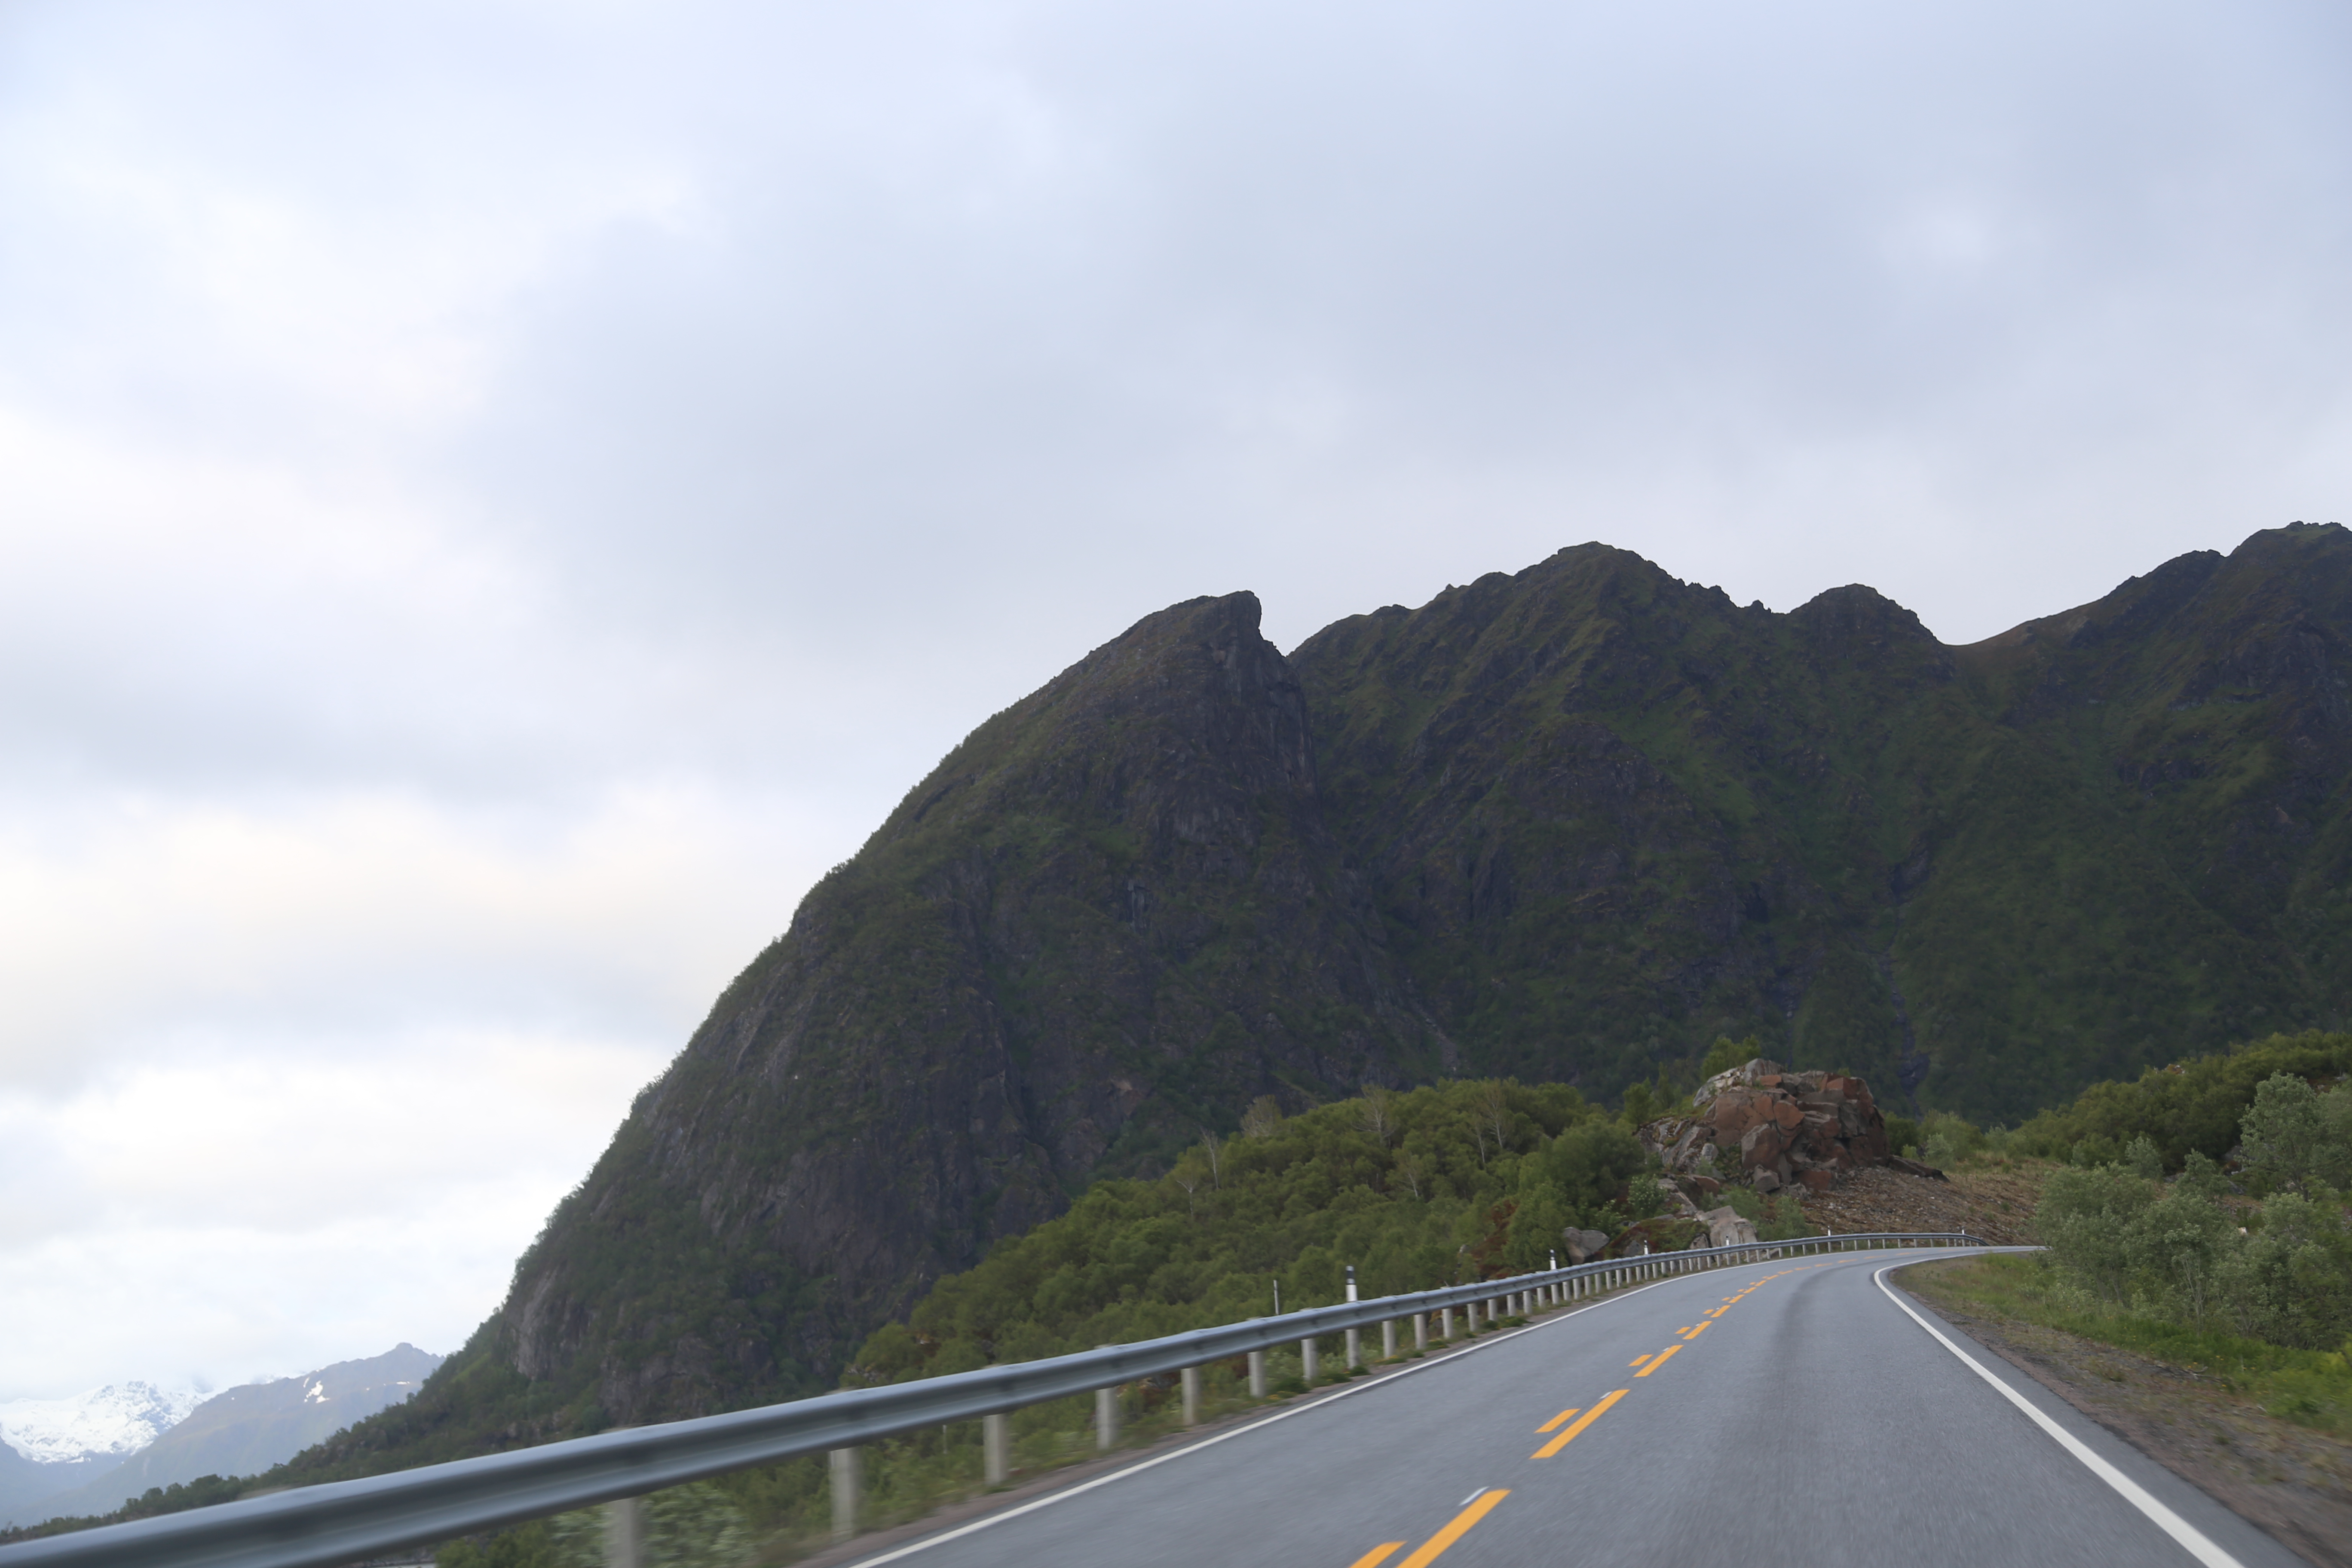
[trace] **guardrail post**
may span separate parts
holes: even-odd
[[[1202,1388],[1202,1372],[1198,1366],[1187,1366],[1181,1370],[1180,1376],[1182,1405],[1182,1424],[1188,1427],[1198,1424]]]
[[[1311,1389],[1319,1378],[1319,1346],[1315,1337],[1309,1335],[1299,1342],[1304,1382]]]
[[[1010,1464],[1009,1415],[1000,1412],[982,1416],[983,1458],[985,1483],[990,1486],[1003,1486],[1009,1480]]]
[[[1454,1336],[1454,1310],[1452,1306],[1441,1309],[1441,1337],[1445,1342],[1450,1342]]]
[[[1266,1397],[1268,1390],[1266,1365],[1266,1352],[1261,1349],[1247,1352],[1248,1386],[1251,1398],[1261,1399]]]
[[[1360,1331],[1355,1327],[1345,1331],[1345,1365],[1352,1372],[1360,1366]]]
[[[1414,1348],[1417,1352],[1425,1352],[1427,1346],[1428,1324],[1427,1313],[1416,1311],[1412,1319],[1414,1332]]]
[[[1382,1356],[1384,1360],[1393,1359],[1397,1353],[1397,1333],[1396,1320],[1391,1319],[1382,1321]]]
[[[626,1498],[604,1504],[605,1568],[645,1568],[643,1499]]]
[[[1480,1314],[1480,1304],[1474,1300],[1465,1304],[1465,1335],[1475,1338],[1477,1331]]]
[[[1096,1390],[1096,1421],[1097,1450],[1108,1451],[1117,1447],[1118,1436],[1118,1389],[1116,1385]]]
[[[831,1495],[832,1537],[836,1543],[849,1541],[856,1534],[862,1478],[860,1449],[854,1447],[830,1450],[829,1489]]]

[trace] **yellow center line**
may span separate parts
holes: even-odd
[[[1403,1546],[1403,1542],[1391,1542],[1376,1546],[1352,1563],[1349,1568],[1377,1568],[1392,1552]]]
[[[1570,1426],[1530,1457],[1538,1459],[1555,1457],[1571,1441],[1630,1391],[1621,1389],[1607,1394]]]
[[[1538,1435],[1548,1434],[1552,1432],[1578,1413],[1574,1407],[1564,1411],[1538,1428]]]
[[[1628,1363],[1630,1368],[1639,1368],[1645,1363],[1654,1358],[1650,1355],[1646,1354]]]
[[[1664,1364],[1683,1346],[1676,1344],[1666,1349],[1649,1359],[1651,1363],[1635,1373],[1637,1377],[1646,1377]]]
[[[1710,1321],[1704,1321],[1685,1332],[1684,1339],[1685,1342],[1694,1340],[1708,1327],[1712,1326]]]
[[[1398,1563],[1397,1568],[1424,1568],[1447,1550],[1505,1498],[1510,1495],[1508,1489],[1494,1489],[1482,1494],[1411,1555]]]

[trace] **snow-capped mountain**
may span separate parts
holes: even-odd
[[[19,1399],[0,1404],[0,1440],[22,1458],[39,1464],[58,1464],[129,1455],[145,1447],[211,1396],[211,1391],[184,1386],[159,1386],[142,1381],[131,1381],[55,1400]]]
[[[146,1491],[210,1475],[257,1475],[356,1421],[414,1395],[444,1359],[404,1342],[381,1356],[337,1363],[297,1377],[267,1380],[229,1389],[205,1399],[135,1452],[89,1458],[78,1463],[28,1465],[0,1449],[0,1522],[32,1523],[49,1517],[103,1515]],[[7,1471],[12,1463],[19,1469],[13,1482]]]

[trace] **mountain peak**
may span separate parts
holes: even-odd
[[[148,1446],[211,1395],[188,1385],[163,1387],[135,1379],[55,1400],[20,1399],[0,1405],[0,1439],[23,1458],[42,1464],[67,1463],[99,1457],[128,1454]]]

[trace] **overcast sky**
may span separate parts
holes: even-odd
[[[1197,594],[1256,589],[1276,640],[1597,538],[1779,610],[1853,580],[1877,585],[1956,643],[2091,598],[2166,558],[2295,519],[2352,518],[2352,14],[2337,4],[1593,5],[1573,1],[802,4],[0,2],[0,1400],[136,1377],[236,1382],[412,1342],[448,1352],[497,1304],[517,1253],[730,977],[961,733],[1148,611]]]

